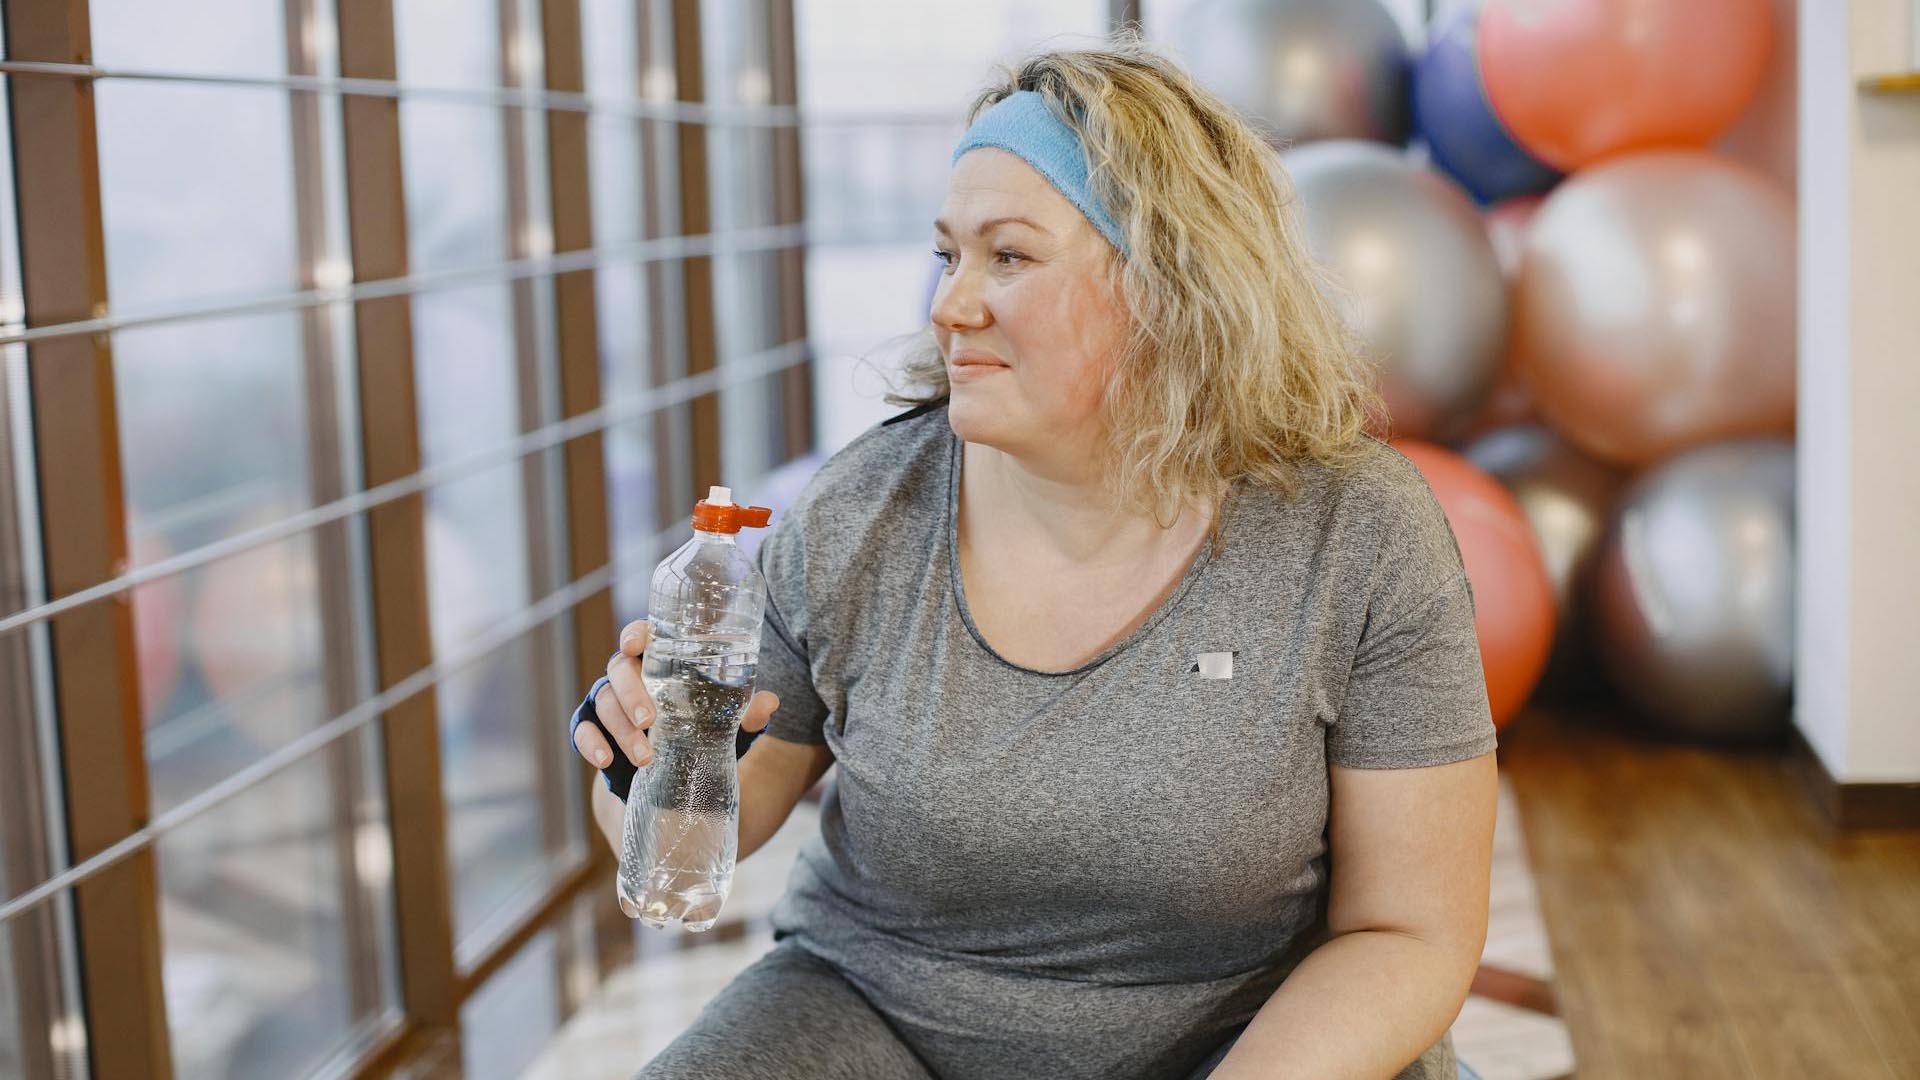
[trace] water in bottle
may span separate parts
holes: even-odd
[[[694,508],[694,537],[660,564],[652,578],[649,643],[641,662],[643,681],[654,702],[655,719],[649,733],[655,756],[635,777],[627,801],[618,886],[619,905],[627,915],[659,928],[677,922],[692,932],[713,927],[731,885],[737,848],[738,798],[735,740],[739,722],[753,692],[765,586],[752,562],[735,542],[740,527],[766,527],[770,510],[733,505],[729,489],[717,486]]]

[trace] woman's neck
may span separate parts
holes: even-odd
[[[1184,511],[1171,528],[1163,527],[1148,515],[1126,512],[1115,503],[1088,454],[1042,459],[1016,455],[985,444],[963,442],[962,501],[973,535],[1038,542],[1061,559],[1073,562],[1135,561],[1170,544],[1187,547],[1210,525],[1211,512]]]

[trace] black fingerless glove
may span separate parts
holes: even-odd
[[[577,752],[577,745],[574,741],[575,732],[582,723],[590,723],[599,731],[611,752],[611,762],[599,769],[608,790],[625,802],[628,797],[638,769],[628,758],[625,752],[597,716],[595,700],[601,689],[609,685],[610,680],[603,675],[590,688],[585,698],[572,714],[568,730],[568,745]],[[736,757],[743,757],[759,733],[748,733],[743,730],[736,733]]]

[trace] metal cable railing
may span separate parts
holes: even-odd
[[[793,105],[731,104],[650,100],[498,86],[472,88],[411,84],[392,80],[306,75],[251,75],[179,72],[38,61],[0,61],[0,74],[97,80],[168,82],[258,88],[329,94],[570,112],[614,114],[682,123],[779,128],[799,125],[799,110]]]
[[[140,586],[376,508],[436,486],[497,467],[609,427],[738,384],[778,372],[806,360],[806,342],[793,341],[670,384],[617,399],[567,419],[542,426],[498,447],[433,466],[245,532],[157,561],[95,585],[0,619],[0,635],[16,631],[82,606],[125,593]]]
[[[547,277],[614,264],[655,262],[706,255],[720,255],[782,250],[806,245],[806,231],[801,225],[779,225],[702,235],[641,240],[549,255],[520,258],[296,292],[140,314],[89,318],[0,333],[0,346],[72,336],[109,333],[162,324],[298,310],[331,304],[374,300],[481,283]]]
[[[455,459],[150,564],[87,588],[0,618],[0,634],[10,633],[174,575],[341,520],[725,388],[783,371],[806,360],[806,342],[794,341],[665,385],[604,403],[597,408],[535,429],[493,449]],[[0,332],[0,346],[217,318],[276,313],[401,296],[480,283],[542,278],[605,266],[794,248],[809,243],[805,225],[780,225],[714,234],[641,240],[362,282],[77,320]],[[450,657],[441,658],[153,818],[120,841],[0,903],[0,925],[151,846],[162,836],[365,726],[400,704],[563,613],[620,578],[616,568],[633,557],[656,551],[682,530],[675,526],[619,552],[606,566],[578,578],[492,626]],[[796,106],[738,105],[653,101],[505,87],[469,88],[418,86],[387,80],[295,75],[257,76],[180,73],[89,65],[0,60],[0,76],[140,81],[240,87],[608,115],[682,123],[763,128],[955,125],[955,116],[879,110],[803,116]]]
[[[572,581],[492,627],[451,658],[434,662],[166,811],[155,815],[146,825],[98,853],[0,904],[0,925],[153,844],[158,838],[365,726],[389,710],[566,611],[619,578],[613,568],[637,553],[653,551],[685,530],[677,526],[650,537],[645,544],[625,549],[605,566]]]
[[[406,83],[395,80],[294,74],[256,75],[181,72],[53,62],[0,60],[0,75],[58,77],[89,80],[142,81],[259,88],[311,93],[432,101],[470,105],[627,116],[637,119],[717,126],[758,127],[956,125],[964,120],[958,110],[839,110],[813,113],[795,105],[723,104],[658,100],[509,87],[454,87]]]

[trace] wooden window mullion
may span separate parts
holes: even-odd
[[[459,995],[454,960],[451,883],[436,694],[430,687],[388,710],[381,722],[389,818],[392,824],[394,886],[404,1008],[411,1024],[429,1029],[457,1026]],[[372,487],[415,474],[422,466],[413,356],[410,297],[404,295],[355,301],[355,340],[365,486]],[[356,95],[343,99],[349,227],[353,281],[362,282],[406,276],[408,259],[398,100]],[[376,641],[376,681],[383,690],[433,663],[428,597],[424,496],[416,493],[367,512]],[[343,77],[392,80],[398,75],[392,0],[338,0],[340,65]]]

